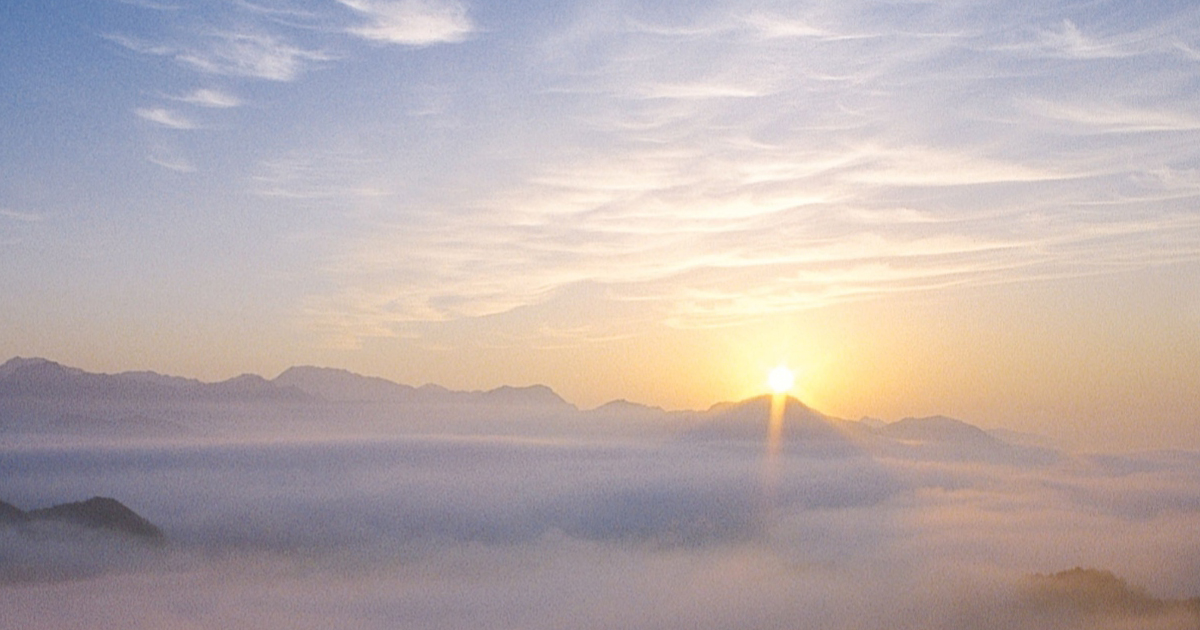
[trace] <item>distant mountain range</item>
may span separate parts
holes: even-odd
[[[91,399],[95,400],[194,401],[304,400],[310,397],[299,389],[278,385],[259,376],[246,374],[222,382],[206,383],[196,380],[162,375],[151,372],[128,372],[116,374],[103,374],[91,373],[41,358],[23,358],[17,357],[0,365],[0,398],[50,398],[64,400]]]
[[[670,411],[620,400],[583,412],[546,386],[501,387],[486,391],[457,391],[434,385],[415,387],[339,369],[308,366],[291,367],[272,380],[249,374],[214,383],[142,371],[100,375],[39,358],[14,358],[0,365],[0,431],[113,438],[166,438],[193,436],[196,425],[240,429],[269,426],[281,431],[362,429],[385,432],[498,432],[527,430],[582,434],[675,435],[691,441],[763,441],[772,396],[718,404],[704,411]],[[990,433],[962,421],[942,416],[904,419],[891,423],[870,419],[851,421],[828,416],[788,397],[780,429],[786,442],[819,446],[825,453],[854,453],[868,443],[876,453],[993,460],[1053,461],[1056,452],[1027,440],[1015,443],[1003,432]]]
[[[463,404],[554,407],[576,410],[548,387],[540,385],[521,387],[505,386],[486,391],[453,391],[432,384],[417,388],[376,377],[369,377],[338,369],[303,366],[290,368],[271,381],[251,373],[214,383],[144,371],[98,374],[67,366],[45,359],[16,357],[0,365],[0,398],[121,401],[131,400],[161,402],[250,402],[259,401],[282,402],[398,402],[420,404]]]

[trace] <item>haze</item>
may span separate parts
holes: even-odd
[[[471,392],[409,387],[326,368],[294,368],[271,380],[248,376],[213,384],[144,372],[100,376],[39,359],[14,359],[0,366],[0,497],[20,511],[104,496],[123,503],[162,532],[154,541],[68,524],[14,524],[0,511],[0,603],[6,622],[20,628],[463,628],[932,628],[1193,629],[1200,626],[1200,454],[1178,451],[1099,455],[1058,450],[1029,435],[987,431],[948,417],[910,418],[892,423],[838,420],[778,394],[722,404],[703,412],[679,413],[622,402],[582,412],[542,386]]]
[[[1200,6],[1185,1],[952,0],[945,2],[322,0],[7,0],[0,11],[0,485],[0,623],[25,628],[1153,628],[1200,627],[1200,85]],[[159,547],[54,519],[32,523],[21,515],[108,497],[162,529]]]
[[[0,32],[0,243],[0,357],[41,356],[102,373],[146,369],[217,381],[245,372],[273,375],[294,364],[327,365],[404,382],[472,389],[543,383],[585,408],[621,398],[680,410],[758,394],[767,371],[783,362],[797,371],[800,398],[841,417],[949,414],[993,426],[1046,433],[1087,447],[1199,445],[1195,428],[1200,401],[1200,220],[1196,212],[1200,17],[1192,3],[1054,2],[848,3],[497,3],[297,0],[180,3],[136,0],[45,4],[8,2]]]

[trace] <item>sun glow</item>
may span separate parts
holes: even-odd
[[[778,394],[783,394],[788,392],[793,388],[795,381],[795,376],[792,370],[783,365],[779,365],[770,372],[768,376],[768,384],[773,393]]]

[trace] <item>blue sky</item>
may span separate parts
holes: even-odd
[[[1162,393],[1178,428],[1200,348],[1200,9],[1187,2],[586,2],[552,3],[105,0],[93,2],[8,2],[0,24],[0,262],[0,354],[41,355],[92,369],[152,369],[216,379],[249,370],[268,374],[294,363],[330,364],[410,382],[439,381],[459,388],[542,381],[586,404],[626,396],[669,406],[702,405],[745,392],[778,361],[808,372],[808,396],[846,414],[957,410],[1002,423],[1018,413],[962,394],[988,381],[987,360],[962,349],[1004,333],[997,347],[1015,390],[1049,381],[1045,340],[1080,331],[1057,355],[1082,362],[1103,347],[1135,357],[1062,385],[1066,398],[1091,397],[1110,380],[1176,383]],[[862,365],[911,361],[920,339],[953,340],[941,369],[975,375],[952,388],[931,368],[905,393]],[[1052,404],[1046,390],[1047,418],[1104,411]],[[874,393],[874,403],[851,403],[847,379]],[[907,402],[879,402],[891,391]],[[1137,409],[1129,397],[1112,409]]]

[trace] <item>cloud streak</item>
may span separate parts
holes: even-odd
[[[175,100],[194,105],[210,108],[226,109],[240,106],[242,103],[240,99],[234,95],[218,90],[213,89],[201,88],[184,95],[172,97]]]
[[[289,43],[274,35],[262,33],[229,31],[213,33],[208,39],[210,43],[204,47],[182,51],[175,56],[177,60],[202,72],[209,74],[287,82],[296,80],[311,63],[330,61],[334,57],[326,52],[304,48]]]
[[[184,158],[176,156],[171,157],[155,155],[147,156],[147,160],[154,164],[175,172],[182,173],[193,173],[197,170],[194,164]]]
[[[36,223],[40,222],[45,218],[41,214],[17,211],[4,208],[0,208],[0,217],[11,220],[23,223]]]
[[[341,4],[351,9],[367,20],[367,25],[349,28],[348,32],[364,39],[380,43],[419,47],[465,41],[476,29],[468,16],[466,6],[453,0],[337,0]]]
[[[185,116],[175,111],[164,108],[138,108],[133,111],[139,118],[164,127],[179,130],[190,130],[199,128],[199,125]]]

